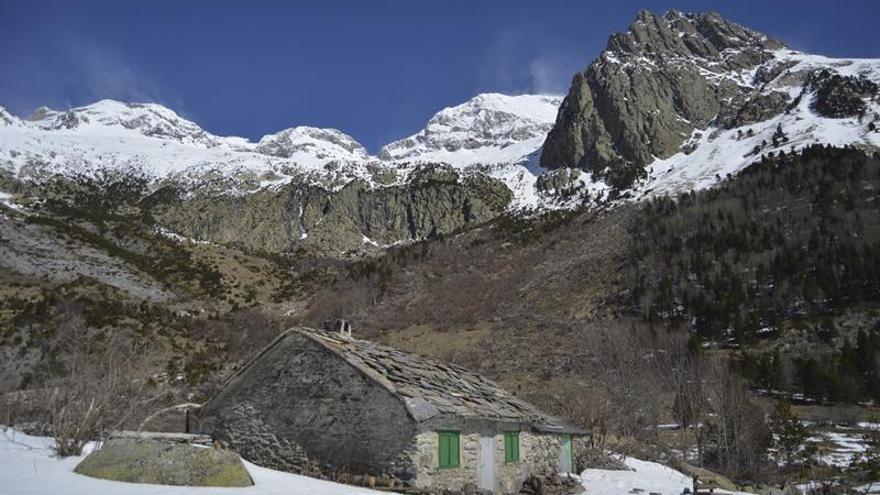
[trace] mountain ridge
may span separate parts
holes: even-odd
[[[568,96],[483,94],[437,112],[419,132],[387,144],[374,156],[352,137],[339,130],[296,125],[254,141],[236,136],[216,136],[161,105],[128,103],[106,100],[64,111],[42,108],[25,120],[0,109],[0,187],[12,202],[26,190],[32,198],[19,198],[24,205],[41,204],[41,184],[53,178],[96,184],[130,178],[146,185],[138,194],[149,197],[164,228],[200,241],[244,243],[249,249],[261,249],[261,241],[274,252],[317,243],[322,251],[345,251],[362,246],[384,246],[423,239],[487,221],[502,213],[524,214],[557,209],[589,208],[712,187],[765,156],[795,150],[816,143],[880,150],[879,59],[836,59],[789,50],[782,42],[726,20],[716,13],[689,14],[673,11],[661,16],[641,10],[627,32],[610,35],[606,48],[585,71],[576,75]]]
[[[351,180],[362,179],[373,187],[400,183],[421,164],[434,163],[448,164],[464,175],[488,168],[513,191],[535,186],[532,176],[523,182],[513,175],[524,175],[528,169],[498,171],[499,167],[524,165],[534,156],[553,120],[560,98],[540,95],[507,95],[488,93],[479,95],[462,104],[439,111],[418,134],[387,144],[378,157],[371,154],[352,137],[337,129],[296,126],[265,135],[257,142],[234,136],[216,136],[160,105],[128,103],[106,100],[64,111],[42,108],[25,120],[4,111],[0,116],[0,166],[13,176],[34,179],[55,174],[75,176],[108,170],[135,174],[153,180],[172,178],[197,185],[201,176],[224,176],[232,183],[242,176],[258,186],[229,191],[237,194],[251,192],[266,187],[277,187],[303,177],[310,183],[336,190]],[[532,206],[535,195],[530,191],[521,206]],[[425,136],[429,136],[430,144],[409,146]]]

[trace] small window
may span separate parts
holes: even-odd
[[[459,467],[459,455],[460,441],[459,432],[455,431],[438,431],[439,449],[439,467],[443,469],[454,468]]]
[[[519,431],[504,432],[504,443],[505,463],[514,463],[519,462],[520,458],[519,445]]]

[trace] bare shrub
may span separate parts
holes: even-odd
[[[719,359],[713,359],[707,367],[708,382],[706,402],[708,406],[704,421],[697,428],[703,432],[701,436],[705,444],[702,448],[704,462],[732,477],[737,478],[749,477],[754,478],[760,477],[767,468],[767,452],[772,439],[763,411],[751,402],[745,383],[742,378],[730,372],[728,365]]]
[[[102,432],[120,428],[134,414],[159,397],[152,376],[160,367],[159,355],[146,344],[138,341],[130,335],[119,333],[108,334],[86,328],[79,319],[73,319],[64,326],[62,336],[64,350],[53,365],[54,373],[38,392],[54,436],[58,454],[62,456],[79,455],[87,442],[98,437]]]
[[[591,432],[590,441],[590,447],[601,449],[605,449],[611,430],[613,419],[609,402],[599,394],[594,393],[580,393],[567,398],[558,409],[559,413],[562,417],[570,419],[583,426]]]

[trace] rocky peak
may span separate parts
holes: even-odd
[[[714,57],[727,48],[763,47],[768,37],[726,21],[715,13],[699,14],[684,14],[673,10],[659,17],[648,11],[642,10],[626,32],[613,34],[609,39],[606,50],[618,54],[672,54],[682,56]]]
[[[704,129],[718,117],[723,116],[730,122],[737,120],[736,108],[745,105],[755,88],[755,69],[774,58],[774,52],[783,48],[783,44],[765,35],[724,19],[716,13],[685,14],[674,10],[659,17],[648,11],[641,11],[626,32],[612,35],[604,52],[582,73],[576,75],[568,95],[562,105],[555,124],[544,145],[541,164],[548,168],[577,167],[588,170],[616,187],[626,187],[644,174],[644,167],[658,158],[666,158],[680,151],[696,129]],[[787,97],[766,99],[774,103],[773,112],[786,105]],[[748,115],[764,115],[751,110]]]
[[[15,126],[20,125],[20,120],[14,115],[10,112],[4,107],[0,106],[0,126]]]

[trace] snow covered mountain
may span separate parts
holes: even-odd
[[[136,185],[128,194],[134,203],[145,197],[160,231],[202,241],[239,244],[250,249],[277,252],[299,246],[336,254],[365,246],[384,246],[452,232],[468,224],[487,221],[506,211],[524,208],[563,206],[578,197],[559,197],[556,189],[542,186],[535,166],[531,163],[553,121],[560,98],[488,94],[437,114],[424,132],[385,148],[382,158],[370,155],[354,138],[337,130],[302,126],[286,129],[253,142],[243,138],[215,136],[170,110],[155,104],[130,104],[106,100],[64,112],[41,108],[30,119],[20,119],[4,111],[0,115],[0,188],[4,204],[31,206],[43,204],[47,181],[60,177],[64,189],[111,190],[107,181]],[[77,193],[63,193],[61,201],[75,201]]]
[[[340,131],[303,126],[286,129],[253,142],[245,138],[217,136],[161,105],[125,103],[107,100],[65,111],[42,108],[24,120],[0,107],[0,177],[37,184],[49,177],[143,177],[156,188],[169,183],[184,191],[184,196],[239,197],[257,192],[286,190],[293,197],[278,201],[291,205],[306,201],[330,201],[308,187],[339,195],[347,188],[377,192],[389,188],[404,189],[424,183],[427,170],[444,184],[471,182],[466,196],[456,196],[458,210],[450,217],[437,202],[415,227],[411,208],[383,191],[381,201],[394,201],[395,214],[382,218],[392,226],[385,234],[370,233],[381,205],[351,197],[343,201],[348,215],[358,218],[349,235],[390,243],[403,233],[414,239],[442,224],[449,229],[474,220],[470,194],[491,189],[480,218],[489,218],[498,211],[568,208],[616,197],[637,198],[709,187],[765,156],[818,143],[880,149],[880,59],[838,59],[800,53],[763,34],[713,15],[671,12],[659,17],[643,10],[625,33],[612,35],[604,52],[582,73],[576,75],[568,96],[481,94],[464,103],[438,111],[417,133],[384,146],[375,157],[352,137]],[[314,206],[312,221],[301,220],[296,239],[315,238],[313,227],[321,224],[325,209]],[[197,221],[186,220],[195,237],[210,239]],[[486,179],[492,186],[487,189],[472,182]]]
[[[107,100],[63,112],[42,107],[25,120],[0,109],[0,169],[21,180],[40,180],[56,174],[70,177],[106,175],[137,175],[156,181],[171,179],[195,188],[209,179],[224,178],[231,183],[249,182],[245,192],[279,186],[298,180],[336,189],[357,178],[377,186],[374,176],[379,171],[385,178],[380,185],[405,184],[410,174],[425,164],[448,164],[462,176],[480,172],[499,179],[515,194],[510,208],[533,207],[554,202],[553,198],[544,198],[536,191],[536,177],[541,173],[532,164],[555,118],[561,97],[534,95],[511,96],[493,93],[479,95],[466,103],[439,111],[421,132],[382,147],[378,157],[370,155],[354,138],[338,130],[299,126],[265,136],[255,143],[244,138],[216,136],[160,105],[125,103]],[[240,187],[233,187],[235,194],[243,192]]]
[[[180,143],[208,148],[227,143],[224,139],[207,133],[196,124],[177,115],[174,111],[157,104],[124,103],[112,100],[102,100],[93,104],[65,111],[58,111],[45,107],[38,108],[27,120],[30,127],[48,131],[53,130],[79,130],[85,135],[114,134],[114,131],[131,131],[141,135]]]
[[[369,161],[370,157],[366,149],[350,136],[334,129],[326,129],[302,126],[286,129],[275,134],[264,136],[251,150],[268,155],[292,159],[298,163],[322,164],[329,160],[356,161]]]
[[[162,105],[127,103],[103,99],[93,104],[61,112],[44,107],[25,120],[19,119],[5,111],[0,112],[0,166],[23,179],[38,179],[48,174],[60,174],[66,176],[90,176],[100,172],[135,174],[155,179],[178,175],[196,175],[200,172],[218,172],[232,176],[243,173],[262,173],[287,167],[304,172],[319,167],[332,160],[364,160],[368,158],[365,150],[351,138],[337,131],[303,127],[288,129],[263,138],[259,143],[251,143],[245,138],[215,136]]]
[[[387,161],[415,160],[443,162],[459,167],[472,165],[513,164],[527,162],[532,154],[541,146],[554,121],[562,98],[554,96],[532,95],[511,96],[495,93],[480,95],[460,105],[441,110],[431,118],[424,129],[411,136],[384,146],[379,153],[380,158]]]

